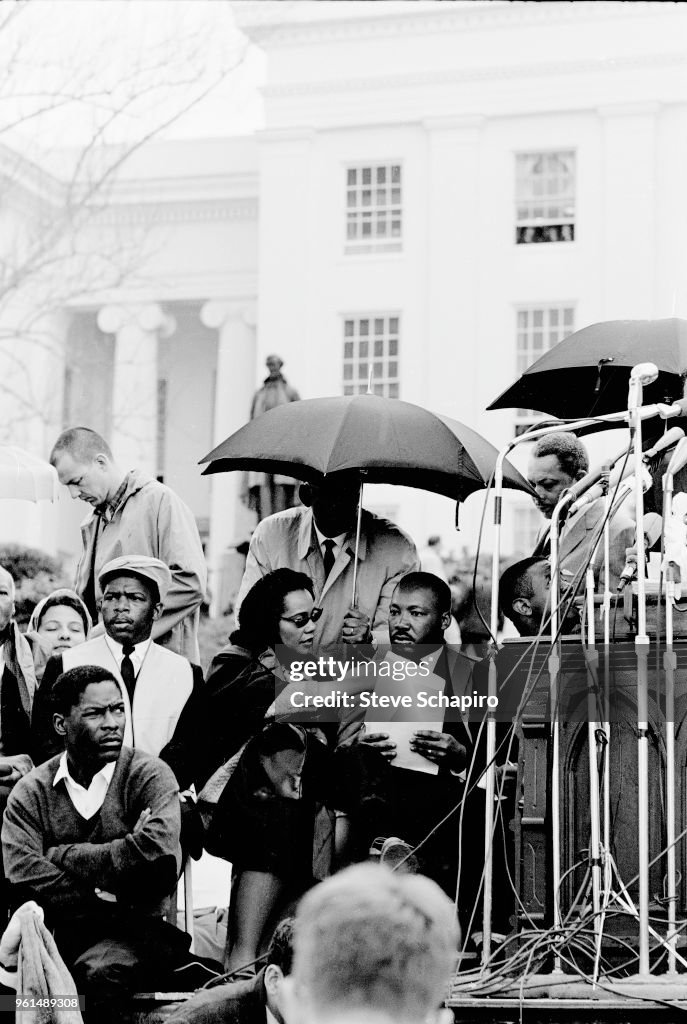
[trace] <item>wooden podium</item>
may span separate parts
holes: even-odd
[[[517,694],[529,689],[516,729],[519,747],[516,813],[513,821],[516,900],[512,920],[516,931],[551,925],[553,916],[551,881],[551,836],[550,813],[552,785],[558,785],[560,794],[561,908],[563,919],[570,910],[588,872],[590,835],[588,729],[586,712],[580,703],[589,679],[582,640],[576,636],[561,642],[560,778],[551,779],[551,737],[549,643],[542,643],[514,669],[530,642],[527,638],[506,642],[496,661],[500,681],[512,673],[508,685]],[[602,647],[598,648],[600,690],[607,679],[612,696],[609,759],[610,807],[610,849],[619,875],[635,905],[638,896],[637,819],[637,755],[636,662],[634,643],[630,639],[610,645],[607,658]],[[663,652],[652,642],[649,664],[649,726],[650,888],[652,924],[663,934],[665,854],[665,762],[663,740],[665,733]],[[687,826],[687,642],[676,643],[677,667],[675,679],[676,723],[677,835]],[[606,920],[604,953],[620,959],[621,941],[636,947],[637,923],[614,904]],[[679,878],[677,917],[687,913],[687,840],[681,839],[676,847]]]

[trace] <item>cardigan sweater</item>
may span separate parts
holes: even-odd
[[[2,828],[2,846],[6,877],[19,899],[34,899],[44,907],[52,922],[80,917],[111,919],[114,908],[134,910],[138,914],[160,914],[162,901],[174,890],[181,861],[179,842],[180,814],[178,787],[170,769],[157,758],[123,746],[102,807],[91,819],[84,819],[74,807],[63,780],[56,786],[52,785],[59,766],[59,755],[34,769],[17,783],[9,797]],[[142,811],[149,807],[152,815],[141,830],[132,832]],[[117,896],[117,904],[102,900],[94,893],[97,888]]]

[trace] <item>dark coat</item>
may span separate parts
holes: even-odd
[[[263,730],[265,714],[284,685],[275,676],[267,665],[246,653],[223,659],[209,675],[204,686],[193,693],[182,712],[173,737],[159,755],[173,768],[182,789],[194,782],[198,792],[218,768],[234,755],[249,740]]]
[[[29,716],[25,710],[21,698],[20,685],[14,673],[10,667],[5,664],[0,683],[0,749],[3,756],[9,756],[30,753],[30,727]]]
[[[252,980],[219,985],[215,987],[198,991],[166,1020],[166,1024],[266,1024],[266,995],[264,983],[264,969]]]

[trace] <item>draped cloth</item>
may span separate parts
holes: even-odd
[[[21,941],[19,951],[17,979],[17,993],[36,1000],[48,999],[55,997],[76,997],[77,991],[73,978],[64,963],[52,936],[42,921],[34,914],[21,915]],[[84,1020],[79,1010],[57,1005],[36,1007],[23,1011],[19,1008],[16,1013],[17,1024],[78,1024]]]
[[[4,648],[4,658],[5,664],[13,674],[17,682],[19,696],[23,710],[30,717],[36,686],[36,677],[32,652],[29,644],[14,620],[11,620],[8,627],[8,633]]]

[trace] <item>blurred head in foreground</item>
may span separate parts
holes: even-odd
[[[309,891],[300,903],[295,920],[293,973],[285,983],[287,1024],[443,1024],[452,1019],[451,1011],[440,1009],[455,961],[457,934],[453,905],[436,884],[423,876],[395,873],[382,866],[367,864],[347,868]]]

